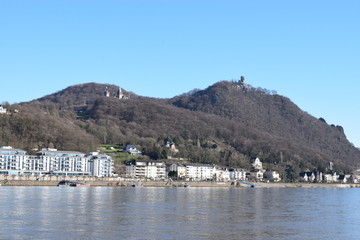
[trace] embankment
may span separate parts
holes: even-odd
[[[88,183],[92,186],[126,187],[131,186],[156,187],[236,187],[250,187],[242,184],[234,184],[234,182],[230,182],[195,181],[191,182],[177,181],[172,182],[160,181],[150,181],[117,177],[106,177],[102,178],[90,176],[59,176],[45,175],[41,176],[21,175],[0,175],[0,186],[57,186],[58,183],[63,180],[75,181],[84,183]],[[360,188],[360,184],[339,184],[335,183],[331,184],[319,183],[253,183],[255,187],[270,188],[282,188],[286,187],[290,188]]]

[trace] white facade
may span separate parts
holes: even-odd
[[[252,180],[261,181],[263,180],[263,174],[264,172],[260,170],[256,169],[257,170],[250,171],[247,176],[247,178]]]
[[[230,181],[231,177],[230,176],[230,172],[226,169],[217,168],[215,172],[216,180],[217,181]]]
[[[127,145],[125,151],[126,152],[127,152],[131,155],[142,155],[142,152],[138,150],[137,150],[136,146],[132,145]]]
[[[266,171],[263,175],[267,180],[277,182],[281,180],[280,175],[278,172],[274,171]]]
[[[326,174],[323,175],[324,181],[324,182],[329,183],[334,182],[338,182],[339,178],[339,175],[335,174],[337,173],[335,172],[331,174],[330,173]]]
[[[104,155],[100,155],[96,157],[92,156],[88,157],[84,154],[80,152],[70,151],[59,151],[56,149],[45,148],[40,151],[35,156],[27,155],[25,150],[14,149],[11,147],[0,147],[0,172],[4,174],[44,174],[67,175],[83,175],[106,176],[111,176],[112,172],[112,161],[111,157]]]
[[[259,158],[255,157],[257,158],[252,158],[252,167],[251,171],[247,174],[247,179],[251,179],[257,181],[262,181],[263,179],[265,170],[263,168],[262,163]]]
[[[40,160],[39,162],[43,164],[41,168],[33,170],[42,170],[48,172],[53,172],[57,171],[66,172],[76,172],[89,173],[88,164],[87,166],[88,159],[84,153],[72,151],[59,151],[56,149],[45,148],[38,152],[37,151],[37,155]]]
[[[262,162],[261,162],[259,158],[258,159],[257,157],[252,160],[253,161],[252,164],[253,169],[262,170],[263,170]]]
[[[164,162],[148,161],[144,161],[135,160],[128,162],[126,165],[126,176],[129,177],[137,178],[158,179],[164,179],[166,175],[166,167]]]
[[[112,176],[113,166],[112,159],[110,156],[103,154],[99,154],[96,152],[92,153],[90,153],[90,158],[88,162],[88,168],[93,176],[102,177],[108,177]]]
[[[5,108],[1,105],[0,106],[0,114],[6,114],[7,113],[7,109]]]
[[[27,165],[26,163],[28,156],[25,151],[17,149],[13,149],[12,147],[6,146],[2,146],[4,147],[0,147],[0,170],[6,171],[10,172],[15,173],[23,169],[23,167]]]
[[[187,164],[185,165],[186,169],[186,178],[190,179],[188,180],[198,181],[209,180],[213,180],[216,175],[216,170],[214,166],[213,165],[205,164]]]
[[[178,174],[177,175],[176,177],[181,178],[185,178],[186,176],[186,167],[182,164],[174,163],[169,166],[168,172],[173,171],[174,171]]]
[[[313,182],[316,178],[315,174],[312,172],[302,172],[301,174],[300,172],[300,176],[299,180],[301,181],[308,182]]]
[[[242,169],[229,169],[230,179],[231,180],[245,180],[246,178],[246,172]]]

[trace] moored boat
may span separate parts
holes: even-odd
[[[90,185],[91,184],[84,183],[73,181],[65,180],[63,180],[59,182],[57,186],[62,187],[89,187]]]

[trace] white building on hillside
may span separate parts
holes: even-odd
[[[246,171],[242,169],[229,169],[230,179],[231,180],[245,180],[246,178]]]
[[[126,176],[129,177],[136,178],[157,179],[164,179],[166,175],[166,167],[164,162],[152,161],[151,161],[132,160],[126,164]]]
[[[7,109],[5,108],[1,105],[0,106],[0,114],[6,114],[7,113]]]
[[[45,148],[40,151],[35,155],[27,155],[25,150],[14,149],[11,147],[0,147],[0,173],[5,174],[43,174],[66,175],[92,175],[100,177],[108,176],[112,176],[112,161],[111,157],[105,155],[91,156],[87,157],[84,153],[73,151],[58,151],[57,149]]]
[[[186,177],[188,180],[197,181],[212,180],[216,180],[214,179],[216,176],[216,169],[214,165],[206,164],[187,164],[185,165],[186,169]]]
[[[59,151],[56,149],[48,148],[44,148],[40,151],[36,153],[41,162],[44,164],[42,169],[47,172],[72,172],[83,173],[89,175],[88,163],[88,159],[85,154],[80,152],[74,151]],[[40,170],[39,168],[34,170]]]
[[[262,163],[258,157],[254,158],[252,158],[252,165],[253,169],[258,170],[263,170],[263,168]]]
[[[268,171],[264,172],[263,176],[266,180],[275,182],[279,182],[281,180],[280,175],[278,172],[274,171]]]
[[[13,149],[12,147],[8,146],[3,146],[1,147],[0,148],[0,172],[5,173],[14,174],[18,174],[20,170],[22,170],[25,165],[26,167],[26,162],[28,158],[28,155],[26,155],[26,151],[18,149]]]
[[[226,168],[221,168],[217,167],[214,173],[215,179],[213,180],[220,181],[230,181],[230,179],[231,179],[229,170]]]
[[[250,180],[261,181],[263,180],[263,175],[265,171],[263,168],[262,163],[258,157],[255,157],[251,159],[252,163],[252,168],[250,172],[248,172],[246,178]]]
[[[88,167],[88,168],[91,173],[91,175],[99,177],[108,177],[112,176],[113,169],[113,165],[112,158],[109,156],[104,154],[100,154],[97,152],[91,152],[89,156]]]
[[[127,145],[125,151],[126,152],[127,152],[131,155],[142,155],[142,152],[137,149],[135,145]]]
[[[169,165],[167,169],[168,174],[170,172],[176,172],[176,177],[179,178],[184,179],[186,176],[186,167],[182,164],[176,163],[172,163],[174,164]]]

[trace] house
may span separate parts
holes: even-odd
[[[344,174],[340,174],[342,175],[339,175],[338,180],[339,183],[346,183],[347,181],[347,179]]]
[[[349,176],[348,179],[347,179],[349,183],[359,183],[359,176],[353,174]]]
[[[168,165],[166,170],[167,172],[167,176],[169,172],[175,172],[176,176],[176,178],[184,179],[186,176],[186,167],[182,164],[177,163],[173,163],[173,164]]]
[[[251,170],[250,172],[246,173],[247,179],[252,180],[258,181],[262,181],[264,176],[263,175],[264,172],[262,170],[256,169]]]
[[[7,109],[5,108],[1,105],[0,106],[0,114],[6,114],[7,113]]]
[[[226,168],[216,168],[215,172],[214,176],[215,174],[215,180],[218,181],[230,181],[230,173],[228,169]]]
[[[314,181],[316,178],[314,173],[312,172],[303,172],[298,175],[300,175],[299,180],[299,181],[306,182],[314,182]]]
[[[231,180],[245,180],[246,178],[246,172],[242,169],[235,169],[231,168],[227,171],[229,171],[230,179]]]
[[[142,152],[138,150],[137,149],[135,145],[127,145],[125,151],[126,152],[127,152],[131,155],[142,155]]]
[[[265,171],[263,168],[262,163],[258,157],[255,157],[251,159],[252,163],[252,168],[250,172],[246,174],[247,179],[252,180],[258,181],[262,181],[263,179],[263,175]]]
[[[258,170],[263,170],[263,168],[262,163],[258,157],[255,157],[251,159],[252,163],[252,168]]]
[[[278,172],[274,171],[265,171],[263,175],[265,179],[270,180],[268,181],[279,182],[281,180],[280,175]]]
[[[176,153],[180,151],[176,148],[176,147],[174,142],[170,141],[167,141],[165,145],[165,147],[169,148],[171,152],[172,152]]]
[[[332,172],[325,174],[323,175],[324,181],[324,182],[329,183],[338,182],[339,178],[339,175],[336,174],[336,172],[330,173]]]

